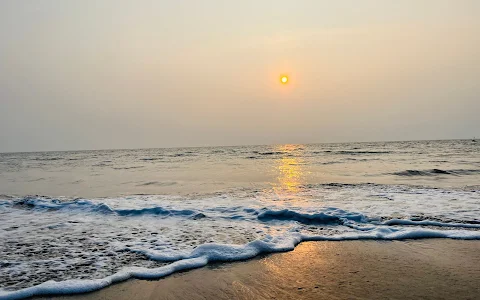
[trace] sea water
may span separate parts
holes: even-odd
[[[177,271],[200,267],[215,261],[233,261],[251,258],[261,253],[289,251],[302,241],[328,240],[332,241],[362,239],[386,240],[430,238],[480,239],[480,143],[468,140],[432,141],[221,147],[197,148],[82,151],[66,152],[0,153],[0,299],[15,299],[44,294],[66,294],[92,291],[129,278],[159,278]]]

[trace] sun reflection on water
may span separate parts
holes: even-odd
[[[277,151],[282,152],[282,157],[276,161],[275,169],[278,174],[277,182],[273,183],[273,190],[277,195],[286,196],[295,196],[300,192],[302,187],[306,182],[305,180],[306,172],[303,167],[305,162],[302,156],[303,152],[303,145],[283,145],[278,147]]]

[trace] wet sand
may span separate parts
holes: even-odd
[[[156,281],[132,280],[117,284],[96,292],[80,295],[57,297],[44,297],[35,299],[75,300],[140,299],[144,300],[171,299],[480,299],[480,241],[468,241],[437,239],[436,240],[382,241],[314,242],[303,243],[291,252],[267,255],[249,261],[214,265],[173,275]]]

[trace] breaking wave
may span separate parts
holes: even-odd
[[[480,174],[480,170],[474,169],[468,170],[470,169],[461,169],[449,170],[435,169],[431,169],[429,170],[407,170],[399,172],[392,173],[393,175],[402,176],[429,176],[450,175],[455,176]]]
[[[221,194],[192,198],[163,195],[136,195],[114,198],[74,199],[34,196],[18,198],[9,196],[0,196],[0,214],[8,213],[11,218],[0,224],[3,239],[0,248],[2,254],[0,283],[10,282],[0,289],[0,299],[18,299],[35,296],[84,293],[100,289],[114,283],[133,278],[156,279],[181,271],[201,267],[213,262],[225,262],[249,259],[263,253],[290,251],[303,241],[378,240],[423,239],[427,238],[480,239],[480,191],[452,190],[371,184],[352,184],[333,183],[305,185],[300,193],[303,201],[297,202],[272,201],[269,194],[257,191],[249,193]]]

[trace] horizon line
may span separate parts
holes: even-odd
[[[287,145],[308,145],[331,144],[342,144],[365,143],[384,143],[407,142],[416,142],[439,141],[450,141],[457,140],[455,141],[471,140],[475,141],[475,137],[471,139],[467,138],[458,138],[436,139],[423,139],[401,140],[394,140],[372,141],[356,141],[328,142],[320,142],[298,143],[280,143],[258,144],[243,144],[231,145],[191,146],[177,146],[155,147],[127,148],[110,148],[90,149],[86,149],[54,150],[43,150],[21,151],[0,151],[0,154],[29,153],[61,152],[76,152],[99,151],[113,151],[138,150],[161,149],[172,149],[195,148],[206,148],[239,147],[266,146]]]

